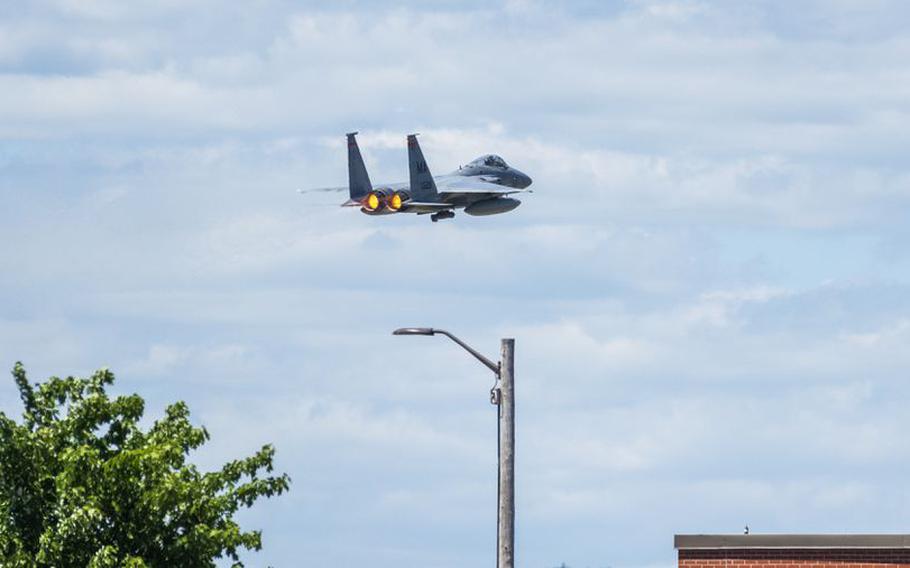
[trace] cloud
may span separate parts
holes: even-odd
[[[905,218],[908,206],[905,9],[901,3],[807,2],[797,14],[778,1],[740,7],[718,2],[531,2],[313,6],[272,1],[226,7],[203,0],[189,3],[34,2],[0,23],[0,361],[25,360],[35,378],[109,366],[119,373],[118,389],[147,396],[150,416],[174,399],[185,399],[214,438],[198,460],[213,467],[269,441],[295,482],[293,493],[243,517],[265,533],[266,547],[252,562],[292,565],[303,555],[320,565],[423,565],[429,556],[441,567],[486,562],[494,544],[495,412],[487,400],[493,376],[443,338],[393,338],[389,331],[403,325],[445,326],[494,358],[500,336],[517,338],[520,555],[543,565],[671,565],[670,533],[738,531],[745,522],[766,532],[899,531],[910,495],[893,493],[908,457],[904,448],[908,306]],[[345,194],[296,194],[298,188],[345,185],[344,133],[357,129],[371,177],[377,182],[406,179],[404,134],[418,131],[433,173],[446,173],[478,155],[495,152],[534,178],[534,192],[510,215],[432,224],[423,216],[372,218],[337,207]],[[9,383],[0,393],[3,410],[18,408]],[[339,546],[345,534],[358,534],[358,546]]]

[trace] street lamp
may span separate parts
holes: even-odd
[[[499,364],[493,362],[449,332],[441,329],[421,327],[396,328],[392,335],[421,335],[425,336],[444,335],[459,345],[493,372],[496,377],[496,382],[491,390],[491,403],[498,406],[498,507],[497,530],[497,568],[514,568],[514,455],[515,441],[514,416],[514,339],[508,338],[501,339],[501,356]]]

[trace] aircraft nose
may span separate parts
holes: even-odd
[[[531,185],[532,179],[526,174],[520,171],[515,170],[516,178],[517,185],[519,189],[523,189]]]

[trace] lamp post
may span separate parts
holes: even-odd
[[[396,329],[393,335],[444,335],[459,345],[493,372],[496,377],[496,382],[491,390],[491,403],[498,406],[498,506],[497,529],[497,568],[514,568],[514,451],[515,447],[514,406],[514,339],[508,338],[501,339],[501,357],[499,363],[494,363],[449,332],[441,329],[412,327]]]

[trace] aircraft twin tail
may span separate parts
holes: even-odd
[[[415,134],[407,136],[409,167],[409,182],[372,185],[356,139],[357,132],[347,133],[349,183],[347,188],[325,188],[329,191],[349,189],[349,198],[342,207],[359,207],[362,213],[370,215],[386,215],[403,213],[428,214],[433,222],[454,217],[458,208],[470,215],[481,216],[508,212],[519,206],[521,202],[510,195],[530,191],[531,177],[508,165],[497,155],[486,155],[474,160],[451,174],[436,176],[431,174]]]

